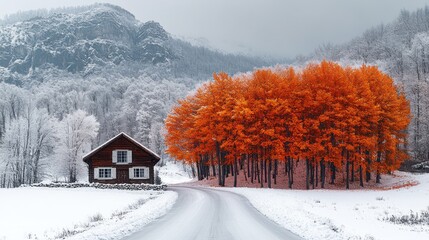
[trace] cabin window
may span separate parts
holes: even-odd
[[[127,151],[119,151],[121,150],[117,151],[117,163],[127,163]]]
[[[129,175],[130,179],[149,179],[150,177],[150,172],[148,167],[142,166],[139,166],[135,167],[129,168]]]
[[[137,178],[143,178],[144,176],[144,168],[134,168],[134,177]]]
[[[99,170],[99,177],[100,179],[107,178],[112,178],[112,169],[110,168],[101,168],[97,169]]]
[[[94,168],[94,179],[107,180],[112,179],[116,179],[116,170],[115,168],[107,167],[102,167],[100,168]]]
[[[120,150],[116,150],[112,151],[112,162],[116,164],[128,164],[132,163],[132,151],[130,150],[118,149]]]

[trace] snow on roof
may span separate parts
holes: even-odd
[[[140,143],[136,140],[131,137],[125,133],[123,132],[120,133],[107,141],[103,144],[94,149],[90,152],[84,155],[82,158],[85,162],[85,158],[86,158],[97,152],[106,146],[119,137],[122,136],[126,137],[129,140],[141,148],[148,152],[148,153],[156,158],[160,159],[159,155],[154,152]]]

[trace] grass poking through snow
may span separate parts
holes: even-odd
[[[383,219],[387,221],[397,224],[414,225],[418,225],[420,224],[425,225],[429,225],[429,206],[427,209],[420,212],[421,213],[411,211],[410,214],[402,215],[392,215]]]

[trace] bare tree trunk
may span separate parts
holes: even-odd
[[[359,174],[360,186],[363,187],[364,187],[363,182],[363,175],[362,166],[359,166]]]
[[[244,176],[246,183],[247,181],[248,175],[250,178],[250,171],[249,173],[250,167],[249,168],[250,162],[248,161],[251,161],[247,158],[247,171],[248,171],[246,174],[246,167],[242,167],[242,168],[244,172]],[[245,161],[246,159],[244,158],[242,162],[245,163],[246,161]],[[239,175],[238,172],[237,175]]]
[[[370,170],[371,164],[371,160],[369,151],[366,152],[367,157],[367,161],[366,176],[366,182],[369,182],[371,179],[371,174]]]
[[[222,186],[222,176],[221,171],[222,173],[221,166],[221,158],[220,145],[218,141],[216,141],[216,154],[218,166],[218,178],[219,176],[218,181],[219,186]]]
[[[309,165],[309,161],[310,160],[306,159],[306,189],[308,190],[310,187],[310,178],[309,173],[310,175]]]
[[[210,156],[211,160],[212,170],[213,176],[216,177],[216,170],[215,165],[213,161],[213,155],[211,154]]]
[[[33,183],[37,183],[39,180],[39,164],[40,154],[40,150],[37,150],[35,156],[33,172]]]
[[[315,170],[314,165],[314,157],[312,162],[310,162],[311,177],[311,181],[312,189],[316,188],[315,187],[315,177],[314,168]]]
[[[263,169],[264,163],[263,165],[264,160],[263,156],[262,159],[260,161],[260,169],[261,167],[260,171],[261,175],[260,184],[261,188],[263,188],[263,175],[264,171]]]
[[[256,153],[256,159],[255,164],[257,173],[257,177],[258,183],[260,183],[262,178],[261,177],[261,170],[258,168],[260,168],[258,163],[259,159],[258,160],[258,156]]]
[[[268,178],[268,188],[271,188],[271,167],[272,169],[271,159],[267,160],[269,161],[268,166],[268,174],[267,172]],[[266,159],[265,161],[267,161]]]
[[[316,187],[318,186],[319,179],[318,176],[318,162],[315,162],[315,172],[314,170],[315,174],[315,181],[314,179]]]
[[[196,162],[197,175],[197,179],[200,180],[204,179],[202,178],[201,169],[201,154],[200,156],[200,160]]]
[[[234,162],[234,168],[233,166],[234,170],[233,169],[234,177],[234,187],[237,187],[237,174],[238,170],[237,167],[238,169],[237,162],[237,157],[235,157]]]
[[[331,162],[330,164],[331,166],[331,182],[329,183],[334,184],[336,177],[336,168],[334,164],[334,163]]]
[[[321,188],[324,188],[325,186],[325,176],[326,172],[325,167],[325,162],[323,158],[322,157],[321,163],[321,167],[320,165],[321,171]]]
[[[292,161],[290,157],[287,157],[287,164],[285,168],[287,169],[288,183],[288,187],[291,188],[292,188],[292,168],[291,168],[293,164],[293,163],[290,162]]]
[[[252,153],[251,164],[251,175],[250,180],[251,178],[251,183],[253,183],[254,179],[254,174],[255,176],[254,171],[254,156]]]
[[[226,176],[227,166],[225,165],[220,166],[222,167],[222,186],[225,186],[225,182]]]
[[[274,183],[276,186],[277,182],[278,166],[278,160],[275,160],[274,163],[274,172],[273,177]]]
[[[250,160],[251,162],[250,158],[250,154],[247,154],[247,177],[250,178],[251,177],[250,168]]]
[[[349,189],[349,167],[350,163],[349,160],[349,151],[346,151],[346,189]]]
[[[294,166],[293,161],[295,160],[291,159],[290,171],[291,173],[291,186],[292,188],[292,184],[294,183]]]
[[[380,183],[381,176],[380,174],[379,167],[377,167],[376,176],[376,183]],[[377,153],[377,162],[380,163],[381,161],[381,153],[379,150]]]
[[[267,167],[267,162],[265,158],[265,153],[263,159],[264,168],[264,172],[265,182],[266,184],[268,180],[267,177],[268,177],[267,170],[268,170]]]

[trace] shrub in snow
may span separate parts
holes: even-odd
[[[413,225],[420,224],[429,225],[429,208],[428,206],[427,210],[424,210],[419,213],[411,211],[410,214],[406,215],[392,215],[389,217],[384,218],[385,221],[389,221],[393,223],[400,224]]]
[[[416,170],[429,170],[429,161],[424,161],[426,162],[422,162],[417,164],[412,165],[412,168]]]
[[[103,216],[99,213],[95,214],[94,216],[90,217],[89,221],[92,222],[98,222],[103,220]]]
[[[37,187],[60,188],[75,188],[90,187],[104,189],[108,189],[131,190],[153,190],[157,191],[166,190],[167,185],[162,185],[140,184],[114,184],[92,183],[36,183],[38,184],[33,184],[29,185],[25,184],[21,185],[21,187]]]
[[[111,219],[115,218],[122,219],[124,215],[125,215],[131,211],[134,210],[138,209],[141,206],[147,202],[147,201],[155,198],[156,197],[152,196],[147,199],[140,199],[136,202],[132,204],[131,204],[124,210],[114,212],[111,216]]]
[[[140,199],[135,203],[129,205],[128,208],[130,210],[134,210],[138,208],[149,200],[154,198],[155,197],[151,197],[147,199]]]
[[[79,231],[74,229],[70,230],[71,229],[63,229],[62,232],[61,232],[55,237],[58,239],[64,239],[68,237],[72,236],[78,233],[79,233]]]

